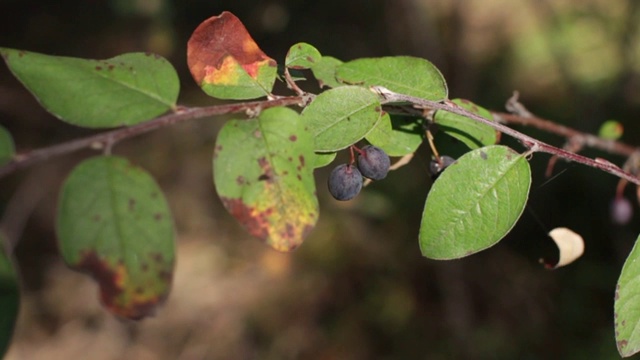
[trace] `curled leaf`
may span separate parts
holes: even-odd
[[[276,62],[262,51],[254,41],[241,21],[233,14],[225,11],[221,15],[212,17],[201,23],[196,29],[189,40],[187,46],[187,58],[188,66],[194,79],[200,86],[204,92],[213,97],[224,99],[250,99],[269,95],[274,84],[277,73]]]
[[[581,257],[584,252],[584,240],[580,235],[569,229],[564,227],[559,227],[552,230],[548,234],[558,247],[559,251],[559,260],[555,265],[545,262],[545,267],[551,269],[555,269],[569,264]]]

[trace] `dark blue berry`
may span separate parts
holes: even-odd
[[[356,167],[350,164],[342,164],[333,169],[328,180],[328,187],[331,194],[335,199],[343,201],[349,200],[355,197],[361,190],[363,183],[362,174]]]
[[[444,155],[440,157],[440,161],[434,160],[436,159],[431,160],[429,167],[429,170],[433,179],[437,178],[442,171],[455,162],[455,158],[454,160],[451,156]]]
[[[390,164],[390,158],[383,150],[375,146],[367,145],[360,150],[357,163],[358,168],[362,174],[364,176],[372,180],[380,180],[385,178],[389,170]]]

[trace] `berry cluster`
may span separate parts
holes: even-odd
[[[363,176],[372,180],[380,180],[385,178],[390,168],[390,157],[381,149],[372,145],[368,145],[360,149],[353,147],[358,153],[357,161],[352,160],[351,164],[342,164],[333,169],[328,180],[328,185],[329,191],[334,198],[338,200],[344,201],[352,199],[361,191],[363,184]]]

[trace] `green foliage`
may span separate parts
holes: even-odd
[[[314,101],[302,111],[302,119],[309,128],[315,139],[315,151],[322,152],[334,152],[345,148],[364,138],[376,125],[381,117],[381,108],[380,99],[372,92],[364,88],[355,86],[344,86],[326,91],[316,97]]]
[[[137,319],[153,314],[156,306],[164,301],[168,295],[172,280],[175,254],[173,220],[167,203],[161,190],[149,174],[122,158],[111,156],[90,158],[78,165],[67,178],[61,191],[57,223],[57,233],[63,258],[70,267],[92,275],[100,285],[101,299],[106,308],[115,314],[126,318]]]
[[[14,156],[15,152],[15,148],[13,140],[10,134],[4,127],[0,126],[0,166],[10,161],[13,156]]]
[[[444,170],[429,192],[422,217],[419,240],[423,255],[433,259],[454,259],[464,257],[493,246],[509,232],[521,215],[527,200],[531,181],[530,167],[525,156],[519,154],[505,146],[495,145],[474,150],[461,157],[455,163]]]
[[[440,71],[431,63],[424,59],[406,56],[397,56],[393,57],[371,58],[358,59],[340,65],[336,71],[336,76],[339,81],[349,84],[365,86],[382,86],[394,92],[435,101],[440,101],[447,98],[448,91],[446,83]]]
[[[286,56],[285,61],[285,66],[289,68],[296,69],[307,69],[311,68],[320,61],[322,57],[320,53],[316,48],[309,44],[305,43],[299,43],[292,46]]]
[[[623,267],[616,287],[614,309],[615,335],[617,347],[620,354],[624,357],[634,355],[640,351],[640,309],[638,306],[638,299],[640,296],[640,236],[636,242]]]
[[[463,116],[444,111],[437,111],[434,117],[434,122],[438,125],[438,129],[457,139],[466,145],[471,149],[476,149],[484,146],[496,144],[498,139],[496,130],[487,125],[478,122]],[[461,107],[487,119],[493,120],[491,113],[487,110],[467,100],[461,99],[454,99],[452,102]]]
[[[9,347],[18,314],[19,306],[19,294],[18,277],[16,272],[10,255],[6,252],[4,247],[0,245],[0,357],[3,357]],[[0,244],[6,244],[7,240],[1,232],[0,235]]]
[[[397,115],[391,116],[387,113],[385,113],[378,124],[366,136],[366,140],[384,150],[390,156],[403,156],[415,152],[422,142],[424,138],[424,130],[422,121],[414,117]]]
[[[318,62],[314,63],[311,69],[314,76],[318,81],[321,88],[324,87],[334,88],[344,85],[336,79],[336,71],[337,67],[343,63],[342,61],[333,57],[327,56],[323,56]]]
[[[296,112],[290,109],[281,107],[264,110],[257,119],[243,120],[232,120],[226,123],[218,135],[213,158],[213,170],[216,189],[225,207],[247,230],[251,234],[261,239],[277,250],[290,251],[298,247],[313,228],[318,218],[318,203],[315,195],[313,138]]]
[[[39,101],[44,108],[64,121],[76,125],[89,128],[105,128],[136,124],[148,120],[165,112],[175,106],[179,91],[179,79],[172,65],[163,58],[153,54],[135,53],[121,55],[107,60],[90,60],[46,55],[20,50],[0,48],[0,53],[4,58],[10,70]]]
[[[293,44],[283,64],[294,71],[310,69],[324,91],[302,105],[301,113],[285,107],[264,108],[236,106],[251,116],[228,121],[219,133],[213,152],[213,181],[225,209],[251,234],[278,251],[290,251],[300,246],[319,220],[319,207],[313,170],[331,164],[340,150],[350,148],[353,162],[357,143],[364,139],[392,157],[416,153],[424,140],[426,127],[434,125],[435,145],[453,139],[452,152],[439,151],[460,158],[439,175],[427,196],[419,232],[419,245],[423,256],[433,259],[458,259],[491,247],[507,235],[519,219],[526,204],[532,179],[527,156],[498,143],[499,135],[494,128],[464,116],[441,110],[431,114],[417,112],[412,104],[387,104],[369,87],[380,86],[398,94],[438,102],[437,106],[422,106],[418,111],[438,109],[443,101],[492,121],[491,112],[464,99],[447,100],[448,88],[440,71],[427,60],[406,56],[358,59],[344,63],[334,57],[324,56],[309,43]],[[169,296],[174,266],[174,229],[168,205],[160,189],[150,175],[120,157],[102,156],[84,161],[73,170],[61,189],[57,228],[61,254],[70,267],[91,274],[100,286],[101,300],[107,309],[119,316],[136,320],[149,315]],[[166,60],[150,54],[125,54],[106,60],[90,60],[45,55],[19,50],[0,48],[8,67],[47,110],[67,122],[87,128],[129,126],[150,119],[176,107],[179,85],[175,70]],[[236,15],[226,12],[205,20],[193,33],[187,45],[187,62],[193,78],[206,94],[216,98],[240,100],[267,97],[281,99],[271,93],[277,76],[277,63],[260,49]],[[635,303],[640,291],[637,245],[625,263],[615,295],[616,337],[620,354],[627,357],[640,350],[640,314]],[[8,254],[0,252],[0,306],[2,312],[0,354],[5,351],[15,322],[18,300],[17,279]],[[0,126],[0,165],[14,157],[14,146],[10,134]],[[599,132],[603,138],[616,139],[623,133],[618,122],[608,121]],[[354,175],[356,184],[362,185],[362,175]]]

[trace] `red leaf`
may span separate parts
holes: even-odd
[[[224,12],[220,15],[212,17],[201,23],[192,34],[187,46],[187,55],[188,65],[194,79],[207,93],[213,96],[233,98],[238,98],[242,96],[219,96],[219,93],[207,91],[207,86],[228,87],[254,85],[260,92],[257,96],[269,94],[275,77],[276,62],[262,51],[251,37],[244,25],[236,16],[229,12]]]

